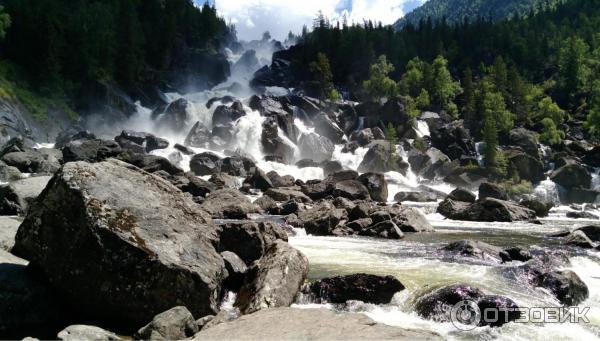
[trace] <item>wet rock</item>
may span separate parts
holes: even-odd
[[[508,200],[508,196],[504,190],[497,185],[487,182],[483,182],[479,187],[479,200],[483,200],[487,198],[492,198],[506,201]]]
[[[262,257],[270,246],[278,240],[282,240],[287,241],[287,234],[280,225],[269,222],[248,222],[244,223],[228,223],[220,226],[220,239],[219,248],[226,251],[231,251],[241,258],[246,264],[250,264]]]
[[[571,211],[566,213],[567,218],[578,219],[597,220],[599,220],[600,218],[596,215],[589,212],[581,211]]]
[[[199,329],[190,311],[185,306],[177,306],[155,316],[152,321],[143,327],[134,335],[135,339],[146,340],[181,340],[192,336],[199,331]]]
[[[564,270],[560,271],[555,271],[541,274],[536,281],[536,286],[542,287],[548,290],[563,304],[567,306],[572,306],[577,305],[585,300],[589,297],[589,291],[587,286],[579,277],[576,273],[570,270]]]
[[[309,159],[303,159],[295,163],[298,168],[319,167],[320,167],[320,163],[313,161],[315,160]]]
[[[242,104],[238,101],[236,101],[230,106],[222,105],[217,107],[214,112],[212,119],[213,125],[226,125],[231,123],[246,115],[245,111]]]
[[[592,241],[584,232],[577,230],[571,233],[565,238],[564,243],[568,245],[571,245],[587,249],[592,249],[597,247],[597,244]]]
[[[424,192],[398,192],[394,197],[394,201],[399,202],[437,202],[437,197],[435,194]]]
[[[254,204],[258,206],[264,211],[269,213],[277,209],[278,207],[276,202],[271,197],[264,195],[263,196],[254,201]]]
[[[120,135],[115,138],[116,142],[125,141],[129,141],[141,146],[145,143],[147,138],[150,134],[144,132],[140,132],[129,130],[123,130]]]
[[[503,260],[501,256],[502,249],[483,242],[470,240],[462,240],[460,241],[453,242],[442,248],[446,251],[459,256],[479,261],[495,263],[502,263]]]
[[[350,137],[351,141],[356,141],[357,143],[357,147],[363,147],[369,144],[375,139],[372,131],[371,128],[366,128],[359,131],[353,133]]]
[[[182,169],[172,163],[167,159],[163,157],[155,155],[133,154],[128,153],[124,153],[119,155],[118,159],[122,161],[126,162],[150,173],[158,172],[163,171],[171,175],[183,175],[184,173]]]
[[[188,100],[181,98],[169,104],[165,110],[157,119],[157,126],[163,129],[169,130],[175,132],[181,132],[185,128],[188,117],[187,109],[189,105]]]
[[[209,182],[213,183],[214,184],[220,189],[226,188],[233,189],[238,189],[240,186],[238,179],[230,175],[222,173],[218,173],[213,175],[209,178]]]
[[[469,301],[477,307],[471,307],[472,316],[475,317],[474,310],[479,309],[482,313],[487,309],[492,309],[496,311],[498,315],[498,321],[484,321],[486,319],[461,321],[464,324],[475,324],[479,326],[489,325],[495,327],[503,325],[505,323],[517,320],[520,316],[520,312],[516,311],[509,311],[509,309],[516,310],[518,307],[515,302],[508,297],[492,295],[487,295],[482,291],[476,288],[460,284],[457,284],[437,289],[425,295],[418,300],[415,307],[416,312],[425,318],[440,322],[448,322],[452,321],[451,312],[454,306],[462,301]]]
[[[256,168],[252,175],[248,176],[244,182],[244,184],[249,184],[253,188],[258,189],[262,191],[265,191],[269,189],[274,187],[274,186],[269,177],[260,169]]]
[[[263,309],[290,306],[293,302],[308,273],[308,260],[302,253],[292,247],[287,243],[283,241],[276,241],[267,251],[265,255],[252,266],[249,270],[244,283],[236,299],[235,306],[239,308],[242,313],[247,314]]]
[[[551,174],[550,179],[560,185],[568,189],[577,188],[581,188],[586,189],[590,188],[591,184],[591,176],[589,172],[582,165],[575,163],[569,163],[556,170]]]
[[[586,226],[578,228],[575,230],[583,232],[588,238],[595,242],[600,242],[600,226],[590,225],[591,226]]]
[[[327,202],[324,202],[314,205],[313,208],[303,211],[298,214],[298,217],[306,231],[306,233],[316,236],[324,236],[331,235],[332,232],[345,217],[346,215],[346,211],[342,209],[337,209],[332,205]]]
[[[10,182],[19,180],[25,177],[24,176],[16,167],[6,165],[4,162],[0,161],[0,181],[6,182]]]
[[[358,168],[359,173],[366,173],[370,172],[379,173],[385,173],[391,171],[395,171],[405,173],[408,168],[408,164],[404,163],[401,157],[396,154],[395,147],[391,146],[387,141],[382,142],[380,141],[375,141],[373,146],[368,150]]]
[[[464,202],[447,199],[442,202],[438,207],[437,212],[450,219],[456,220],[498,222],[528,221],[535,219],[535,212],[527,208],[511,202],[488,198],[472,204]]]
[[[343,168],[340,162],[331,160],[332,161],[325,161],[320,164],[321,168],[323,168],[323,170],[324,176],[328,177],[332,174],[339,172],[343,170]]]
[[[476,196],[472,192],[465,189],[459,188],[458,188],[453,191],[447,196],[447,199],[450,199],[454,201],[473,203],[476,201]]]
[[[368,190],[360,181],[356,180],[343,180],[345,181],[336,182],[333,186],[333,191],[332,193],[334,197],[343,197],[352,200],[362,200],[370,198],[370,195]]]
[[[123,340],[118,335],[112,332],[103,329],[99,327],[87,325],[71,325],[58,333],[57,338],[58,340],[67,341],[79,341],[83,340],[106,341],[112,341]]]
[[[371,199],[380,202],[387,202],[388,196],[388,187],[387,182],[384,175],[380,173],[366,173],[359,176],[358,179],[367,189],[369,192]]]
[[[298,145],[300,152],[301,158],[308,159],[318,162],[326,161],[330,160],[333,154],[334,149],[334,145],[332,141],[325,137],[312,133],[308,134],[304,134],[300,137]]]
[[[339,144],[343,142],[344,134],[343,130],[339,128],[337,124],[330,119],[326,114],[321,113],[321,114],[314,116],[313,120],[315,127],[315,131],[320,135],[326,137],[334,143]]]
[[[22,152],[13,152],[3,155],[1,159],[6,165],[17,168],[20,172],[27,173],[32,173],[51,174],[60,168],[60,161],[53,155],[48,153],[44,154],[36,150],[30,150]]]
[[[228,273],[227,277],[223,283],[226,288],[230,290],[237,291],[240,289],[243,283],[244,277],[248,269],[246,265],[243,260],[234,253],[227,251],[220,253],[225,263],[225,267]]]
[[[325,181],[314,180],[310,180],[303,185],[301,187],[302,192],[312,200],[319,200],[327,197],[333,194],[333,184],[329,182]]]
[[[434,232],[434,229],[423,214],[417,210],[409,207],[395,206],[388,211],[391,212],[392,220],[398,227],[402,232],[407,233],[430,232]]]
[[[221,163],[221,172],[223,172],[233,176],[245,177],[252,173],[252,172],[256,167],[255,162],[247,157],[239,156],[231,156],[223,159]]]
[[[75,129],[75,130],[68,129],[58,134],[56,139],[54,148],[61,149],[65,146],[70,142],[78,140],[90,140],[97,139],[95,135],[89,131],[85,130],[79,130]]]
[[[525,153],[518,151],[510,151],[507,156],[509,167],[509,175],[520,179],[529,181],[532,183],[537,183],[546,179],[546,175],[544,172],[544,165],[539,159]]]
[[[146,152],[150,152],[154,150],[156,150],[165,149],[169,147],[169,142],[165,139],[153,135],[149,135],[146,139]]]
[[[145,323],[155,315],[177,304],[183,304],[200,317],[218,311],[220,285],[225,273],[223,261],[215,249],[217,230],[205,212],[167,181],[115,160],[92,164],[80,162],[66,164],[53,178],[37,202],[30,210],[17,234],[12,252],[29,260],[69,301],[79,302],[78,308],[88,316],[119,325],[128,326]]]
[[[360,273],[351,275],[330,277],[318,280],[307,286],[303,292],[311,294],[318,298],[323,302],[334,303],[345,303],[350,300],[358,300],[366,303],[381,304],[388,304],[396,293],[401,291],[405,288],[399,280],[392,276],[380,276]]]
[[[370,226],[365,229],[361,230],[358,234],[362,236],[366,236],[387,239],[400,239],[404,238],[404,234],[398,227],[395,223],[390,220],[388,221],[383,221]]]
[[[501,258],[502,258],[503,262],[507,262],[516,261],[525,262],[531,260],[533,257],[531,253],[518,247],[514,247],[503,250],[500,254]]]
[[[117,142],[108,140],[94,139],[96,140],[80,140],[69,142],[62,150],[64,163],[77,161],[96,162],[104,161],[109,158],[118,156],[122,151]]]
[[[545,203],[539,200],[535,199],[525,199],[520,202],[521,205],[530,209],[534,211],[535,212],[537,217],[546,217],[549,215],[549,211],[555,206],[551,203]]]
[[[211,132],[205,125],[200,122],[196,122],[186,137],[184,141],[184,145],[188,147],[201,148],[205,148],[210,141],[212,136]]]
[[[249,315],[243,316],[238,319],[209,328],[204,329],[195,336],[195,340],[261,339],[268,340],[286,340],[347,339],[402,340],[442,340],[440,336],[432,332],[409,330],[377,323],[364,314],[350,313],[340,314],[328,309],[308,309],[278,308],[259,311]],[[277,326],[271,328],[273,321],[278,321]]]
[[[20,180],[11,183],[0,187],[0,215],[25,215],[28,211],[30,207],[45,188],[50,180],[51,176],[43,176],[39,177],[33,177]]]
[[[250,213],[260,213],[260,208],[252,203],[244,194],[237,190],[228,188],[224,188],[210,193],[204,202],[201,206],[214,218],[231,219],[246,219]]]
[[[475,146],[468,130],[464,126],[464,122],[461,120],[456,120],[438,127],[436,125],[430,126],[432,145],[448,156],[451,160],[455,160],[459,159],[463,156],[475,155]]]
[[[191,171],[198,176],[212,175],[220,172],[221,168],[221,158],[214,154],[209,152],[198,154],[193,156],[190,161],[190,167]]]

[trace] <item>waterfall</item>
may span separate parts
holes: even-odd
[[[483,154],[484,150],[483,151],[485,144],[484,142],[476,142],[475,145],[476,152],[476,156],[478,163],[480,167],[484,167],[485,165]]]
[[[416,122],[416,126],[415,130],[416,130],[418,136],[421,137],[430,136],[430,130],[429,126],[427,122],[422,120],[417,120]]]
[[[540,183],[534,190],[534,196],[543,202],[552,203],[556,205],[560,205],[559,188],[557,184],[548,178]]]

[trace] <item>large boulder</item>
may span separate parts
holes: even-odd
[[[20,172],[27,173],[42,173],[49,174],[53,173],[60,168],[60,160],[61,156],[49,152],[43,153],[37,150],[28,150],[21,152],[13,152],[3,155],[1,159],[6,165],[17,168]],[[61,153],[57,151],[59,155]]]
[[[301,287],[308,273],[308,259],[299,251],[290,246],[287,242],[281,241],[276,241],[267,251],[265,255],[250,268],[246,277],[244,284],[240,290],[236,299],[235,306],[239,308],[242,313],[247,314],[263,309],[290,306],[293,302]]]
[[[443,248],[443,250],[452,254],[452,258],[458,256],[475,261],[487,263],[502,263],[503,260],[501,254],[504,251],[500,248],[483,242],[470,240],[460,240],[462,241],[451,242]]]
[[[363,340],[413,340],[417,341],[430,340],[442,340],[442,337],[435,333],[427,331],[416,331],[377,323],[364,314],[352,313],[345,313],[341,314],[329,309],[310,309],[279,308],[259,311],[255,313],[241,317],[235,320],[204,329],[195,336],[194,340],[229,340],[233,339],[274,340],[348,340],[352,339]]]
[[[334,146],[333,142],[326,137],[321,136],[314,133],[305,134],[300,137],[298,147],[300,150],[300,157],[304,159],[310,159],[319,162],[326,161],[330,160],[333,154],[335,146]]]
[[[106,341],[118,341],[123,339],[116,334],[107,330],[103,329],[99,327],[87,325],[71,325],[59,332],[56,338],[61,341],[79,341],[83,340]]]
[[[94,140],[78,140],[68,143],[62,150],[64,162],[84,161],[89,162],[99,162],[109,158],[116,157],[122,152],[121,148],[117,142],[110,140],[92,139]]]
[[[458,201],[448,198],[438,205],[437,212],[450,219],[457,220],[473,221],[496,222],[528,221],[536,218],[535,211],[512,202],[489,198],[473,203]]]
[[[211,139],[211,132],[205,125],[200,122],[196,122],[186,137],[184,143],[185,146],[199,148],[206,148]]]
[[[280,225],[269,222],[237,222],[235,223],[228,223],[220,226],[220,234],[219,249],[229,251],[234,253],[238,256],[248,265],[261,258],[270,247],[278,240],[282,240],[287,241],[287,234]]]
[[[371,199],[380,202],[387,202],[388,198],[388,185],[384,175],[380,173],[366,173],[359,176],[358,180],[366,187],[369,192]]]
[[[592,179],[591,175],[587,169],[581,165],[574,162],[570,162],[556,170],[551,174],[550,179],[560,185],[567,189],[572,189],[579,188],[586,189],[590,188]]]
[[[184,305],[197,316],[213,314],[218,310],[221,282],[225,276],[224,262],[215,249],[218,234],[208,215],[167,181],[116,160],[92,164],[82,162],[68,163],[54,176],[19,228],[12,252],[29,260],[57,290],[72,302],[79,302],[78,307],[88,316],[124,326],[142,325],[159,313],[177,305]]]
[[[236,219],[246,219],[250,213],[260,213],[260,208],[252,203],[249,198],[248,198],[238,190],[228,188],[224,188],[210,193],[202,204],[201,207],[215,218]]]
[[[169,104],[161,115],[157,117],[157,126],[162,129],[167,130],[174,132],[182,132],[186,125],[189,116],[188,111],[189,102],[185,98],[180,98]]]
[[[220,125],[226,125],[231,123],[246,115],[243,105],[239,101],[235,101],[231,106],[222,105],[217,107],[214,112],[212,118],[213,126]]]
[[[508,196],[504,190],[499,186],[495,184],[487,182],[483,182],[479,187],[479,200],[483,200],[487,198],[493,198],[501,200],[509,200]]]
[[[405,289],[400,281],[392,276],[380,276],[360,273],[351,275],[330,277],[318,280],[307,286],[303,291],[318,298],[323,302],[336,303],[345,303],[350,300],[358,300],[366,303],[383,304],[388,304],[396,293]]]
[[[58,294],[37,277],[35,273],[27,266],[28,262],[0,249],[0,302],[0,335],[5,339],[21,339],[27,336],[36,335],[52,335],[69,321],[70,317],[67,313],[68,309],[64,301],[59,298]]]
[[[342,180],[344,181],[335,182],[333,186],[333,191],[332,193],[334,197],[341,197],[346,198],[352,200],[364,200],[370,198],[370,195],[368,190],[360,181],[356,180]]]
[[[540,157],[538,146],[538,140],[536,134],[533,132],[523,128],[516,128],[511,130],[509,134],[509,141],[511,145],[519,147],[527,154],[536,159],[539,159]]]
[[[457,120],[440,126],[432,125],[431,134],[432,145],[436,148],[440,150],[452,160],[460,159],[463,156],[470,156],[475,155],[475,146],[470,134],[469,130],[465,128],[463,120]]]
[[[212,153],[208,152],[203,153],[194,155],[190,161],[190,169],[195,175],[200,176],[212,175],[220,172],[222,162],[220,157]]]
[[[0,187],[0,215],[22,215],[26,214],[29,208],[45,188],[50,180],[51,176],[42,176],[38,177],[33,177],[20,180],[11,183]]]
[[[5,251],[10,252],[10,251],[14,245],[16,233],[21,223],[21,221],[16,218],[12,217],[0,217],[0,249]]]
[[[339,144],[343,142],[344,134],[343,130],[339,128],[337,124],[329,117],[326,114],[322,113],[313,118],[316,133],[329,139],[334,143]]]
[[[177,306],[157,315],[146,325],[137,331],[135,335],[135,339],[142,340],[181,340],[192,336],[199,331],[199,329],[193,316],[189,310],[184,306]]]
[[[540,160],[528,154],[517,151],[512,151],[508,153],[509,175],[516,177],[522,180],[526,180],[532,183],[537,183],[546,179],[546,176],[544,172],[544,165]]]
[[[307,233],[316,236],[323,236],[332,235],[332,232],[345,217],[347,213],[342,209],[337,209],[331,204],[327,202],[323,202],[316,205],[311,209],[303,211],[298,214],[298,217],[301,222],[302,227],[304,227]]]
[[[391,171],[405,172],[409,166],[403,162],[401,157],[395,152],[395,146],[390,145],[387,141],[375,141],[367,152],[364,157],[358,168],[359,173],[366,173],[370,172],[379,173],[383,173]]]

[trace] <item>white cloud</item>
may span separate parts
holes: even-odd
[[[310,26],[319,9],[333,21],[339,20],[343,8],[351,8],[348,12],[349,21],[362,22],[364,18],[385,23],[390,25],[403,15],[403,5],[412,0],[242,0],[216,0],[216,7],[220,14],[236,25],[239,38],[244,40],[257,39],[261,37],[263,32],[268,30],[275,39],[283,39],[290,30],[296,33],[300,32],[303,25]]]

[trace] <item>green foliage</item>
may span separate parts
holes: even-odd
[[[550,97],[544,97],[538,104],[538,111],[537,115],[539,119],[544,120],[542,119],[548,118],[552,120],[556,126],[563,124],[565,117],[565,111],[560,108]]]
[[[600,80],[598,80],[593,83],[593,92],[591,98],[591,104],[586,119],[584,126],[591,135],[595,137],[600,137]]]
[[[589,53],[589,46],[580,37],[570,37],[564,41],[558,55],[559,61],[559,76],[560,88],[562,92],[563,100],[571,106],[576,106],[578,96],[585,86],[587,78],[589,74],[589,69],[585,62],[585,60]]]
[[[372,99],[380,100],[385,97],[392,97],[396,91],[396,84],[389,76],[390,73],[394,71],[394,66],[388,62],[386,55],[381,55],[377,60],[370,68],[370,78],[363,82],[363,87],[368,93]]]
[[[310,71],[313,73],[314,78],[319,84],[320,91],[321,93],[321,97],[327,97],[331,99],[331,97],[339,97],[339,93],[335,90],[332,82],[333,78],[330,62],[327,56],[321,52],[317,56],[317,60],[309,64]]]
[[[388,123],[388,125],[387,125],[384,133],[387,141],[391,144],[393,145],[397,143],[398,138],[396,129],[393,125],[392,123]]]
[[[448,61],[442,56],[438,56],[433,62],[431,66],[432,70],[432,74],[431,87],[430,91],[432,103],[447,111],[452,115],[456,117],[457,113],[456,105],[452,105],[455,98],[460,92],[461,90],[459,83],[454,81],[448,69]]]
[[[543,8],[553,7],[565,0],[430,0],[420,7],[416,8],[393,25],[396,27],[401,28],[409,24],[416,26],[421,22],[427,20],[438,21],[444,19],[448,22],[458,24],[462,23],[465,18],[474,21],[483,17],[498,20],[506,18],[528,15],[533,11]]]
[[[413,97],[416,97],[420,94],[421,90],[425,88],[425,69],[429,66],[417,57],[408,62],[406,66],[406,71],[403,76],[398,85],[401,94]]]
[[[498,126],[493,111],[490,110],[486,113],[484,125],[482,133],[484,144],[484,160],[486,169],[494,175],[502,177],[506,175],[507,169],[507,160],[503,153],[498,150],[499,139],[498,136]]]
[[[6,35],[6,31],[9,27],[11,23],[11,19],[9,15],[10,14],[4,13],[4,8],[0,4],[0,40],[4,39],[5,35]]]
[[[488,90],[483,93],[482,108],[486,123],[490,121],[489,117],[493,117],[493,120],[496,124],[496,129],[500,132],[509,132],[514,126],[514,115],[506,109],[505,101],[501,93]]]
[[[540,136],[540,141],[545,143],[549,145],[556,145],[560,143],[564,139],[565,135],[563,131],[558,129],[554,120],[546,116],[541,122],[544,128]]]
[[[534,193],[534,188],[531,182],[525,180],[509,179],[510,180],[503,181],[497,184],[508,194],[509,197],[516,199],[528,194]]]

